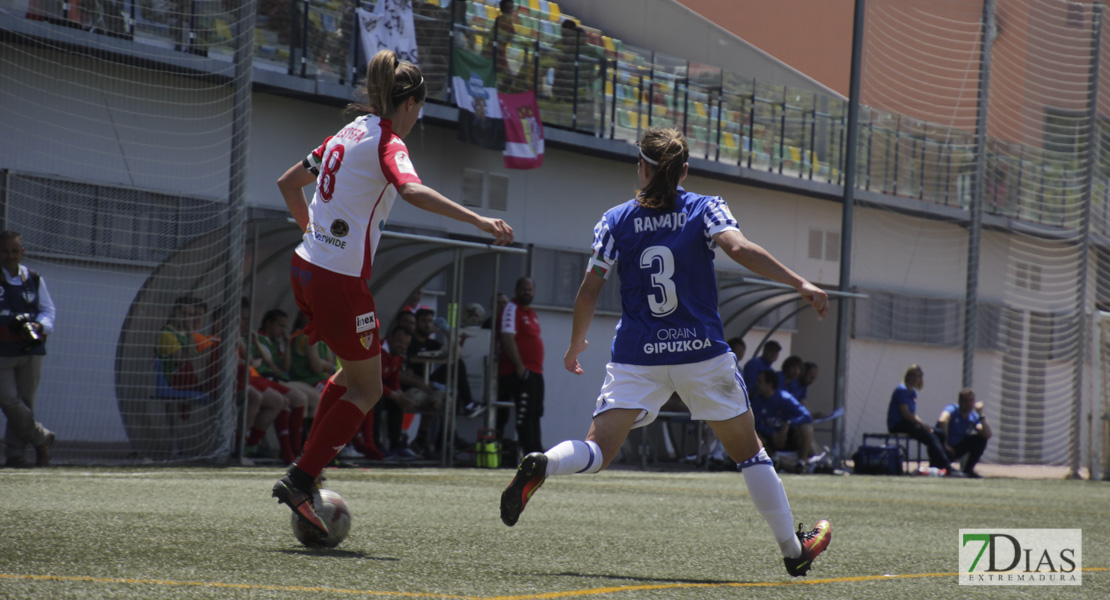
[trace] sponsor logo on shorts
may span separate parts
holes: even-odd
[[[291,266],[291,276],[298,281],[303,286],[310,282],[312,277],[312,272],[306,269],[301,269],[295,266]],[[0,289],[0,295],[2,295],[2,289]]]
[[[362,345],[365,349],[370,349],[374,339],[374,335],[375,334],[371,333],[360,337],[360,341]]]
[[[333,236],[340,238],[345,237],[349,232],[349,227],[348,223],[341,219],[336,219],[331,223],[330,232]]]
[[[360,333],[372,330],[376,328],[376,323],[377,323],[375,314],[372,310],[371,312],[356,316],[356,333]]]

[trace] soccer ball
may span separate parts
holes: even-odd
[[[291,522],[293,533],[302,544],[309,547],[334,547],[341,543],[347,536],[350,530],[351,516],[347,503],[338,493],[329,489],[319,489],[319,495],[314,504],[317,514],[330,530],[327,536],[320,536],[315,529],[303,524],[300,517],[295,513],[291,514]]]

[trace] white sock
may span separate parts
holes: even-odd
[[[569,440],[562,442],[545,452],[548,459],[547,470],[547,476],[581,473],[595,473],[600,470],[603,461],[601,451],[598,445],[592,441]]]
[[[781,480],[775,471],[771,460],[763,448],[757,455],[739,464],[737,469],[742,472],[749,494],[759,513],[771,528],[784,556],[791,558],[800,557],[802,549],[795,533],[792,513]]]

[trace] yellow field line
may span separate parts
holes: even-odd
[[[304,592],[320,592],[353,595],[414,598],[434,598],[452,600],[542,600],[581,597],[626,592],[692,588],[727,588],[776,587],[905,579],[959,576],[959,573],[931,573],[859,576],[821,579],[798,579],[776,582],[745,582],[652,584],[644,585],[617,586],[522,595],[498,596],[476,596],[415,592],[394,592],[321,587],[263,585],[214,582],[74,576],[11,574],[0,573],[0,579],[39,581],[82,582],[163,586],[185,586],[227,589]],[[1103,572],[1110,571],[1109,567],[1091,567],[1081,569],[1085,572]]]

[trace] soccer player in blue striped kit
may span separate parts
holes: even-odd
[[[828,313],[828,296],[742,235],[724,199],[691,193],[678,186],[687,175],[689,150],[684,136],[674,129],[650,129],[642,136],[637,171],[641,189],[634,198],[607,211],[595,227],[592,256],[575,302],[570,346],[564,358],[565,367],[576,375],[584,372],[576,357],[588,346],[586,337],[603,284],[614,267],[619,271],[623,312],[612,345],[612,352],[586,441],[564,441],[544,453],[534,452],[526,455],[501,499],[501,519],[513,527],[530,498],[549,476],[597,472],[607,467],[618,453],[630,430],[651,423],[672,393],[677,392],[696,418],[708,422],[741,472],[754,505],[770,526],[783,554],[788,574],[802,577],[831,540],[831,525],[823,519],[810,531],[794,531],[792,513],[781,482],[757,436],[747,391],[725,339],[717,304],[713,249],[719,245],[729,257],[756,273],[791,286],[823,317]]]

